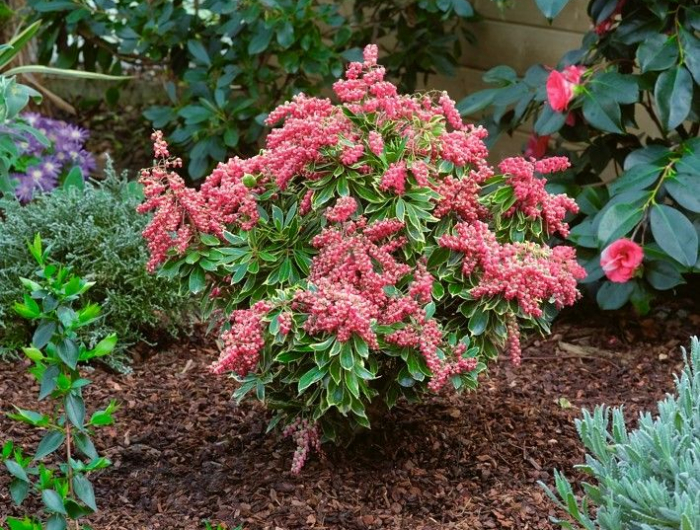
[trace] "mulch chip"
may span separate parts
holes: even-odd
[[[260,405],[250,402],[237,406],[230,398],[236,382],[209,374],[207,367],[217,356],[212,346],[204,340],[181,344],[147,356],[126,376],[86,368],[85,375],[94,381],[85,395],[89,407],[103,406],[112,397],[120,401],[117,426],[100,431],[95,444],[115,464],[94,478],[100,511],[88,520],[96,530],[202,529],[202,519],[252,530],[323,529],[361,530],[384,529],[534,529],[555,529],[548,519],[557,513],[536,482],[552,483],[552,469],[557,468],[576,478],[573,466],[585,458],[573,424],[583,407],[624,404],[631,420],[673,389],[673,375],[682,369],[681,345],[700,330],[700,317],[691,302],[663,307],[642,320],[623,312],[613,316],[583,309],[566,313],[557,322],[550,337],[527,343],[522,366],[517,369],[504,360],[493,365],[478,392],[461,396],[445,393],[419,405],[401,404],[371,430],[358,436],[346,447],[326,446],[323,458],[313,454],[299,478],[289,472],[294,446],[278,434],[265,435],[268,416]],[[34,408],[37,390],[22,363],[0,364],[1,409],[8,410],[11,404]],[[0,416],[0,443],[9,438],[33,450],[39,438],[32,429]],[[0,517],[22,514],[9,500],[7,473],[0,473]]]

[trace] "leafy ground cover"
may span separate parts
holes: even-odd
[[[514,368],[505,360],[494,365],[480,392],[458,398],[445,393],[420,406],[400,405],[389,420],[354,440],[347,448],[327,446],[324,458],[312,457],[300,477],[291,476],[288,466],[295,444],[264,435],[267,419],[262,408],[252,403],[236,406],[229,398],[235,385],[232,380],[211,377],[206,368],[217,355],[214,346],[202,339],[160,352],[141,350],[132,375],[120,376],[97,369],[86,375],[94,381],[89,400],[116,396],[121,404],[116,426],[102,431],[96,441],[115,465],[94,479],[103,510],[91,520],[94,527],[106,530],[197,529],[204,517],[233,527],[241,522],[245,529],[422,529],[555,528],[547,519],[557,512],[537,484],[538,479],[552,485],[552,470],[556,467],[576,479],[573,465],[582,461],[583,451],[572,421],[580,415],[580,407],[625,404],[628,418],[635,418],[639,410],[652,410],[656,401],[673,388],[673,375],[682,369],[680,348],[700,326],[700,313],[691,300],[659,306],[651,316],[640,319],[621,312],[610,318],[582,305],[562,315],[548,340],[526,342],[521,368]],[[0,366],[0,396],[21,406],[33,403],[35,390],[27,383],[22,365],[4,364]],[[36,435],[1,417],[0,432],[25,443],[37,443]],[[11,510],[9,498],[0,496],[0,520]],[[6,495],[5,475],[0,477],[0,495]]]

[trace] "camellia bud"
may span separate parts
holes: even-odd
[[[257,185],[257,180],[254,176],[250,174],[246,174],[245,176],[244,174],[242,181],[244,185],[248,188],[252,188]]]

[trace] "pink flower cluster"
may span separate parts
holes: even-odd
[[[355,334],[360,337],[373,349],[379,349],[379,340],[374,324],[388,326],[401,325],[401,328],[384,337],[387,342],[401,346],[415,348],[422,354],[434,375],[429,388],[438,391],[450,376],[473,370],[477,360],[462,358],[463,349],[454,349],[450,358],[440,358],[438,351],[451,351],[444,343],[443,335],[436,320],[427,318],[423,306],[432,300],[433,278],[422,261],[414,268],[396,261],[392,253],[405,243],[405,237],[397,235],[404,225],[396,219],[381,220],[368,225],[365,218],[361,217],[340,227],[327,228],[312,241],[319,253],[314,259],[309,279],[314,288],[296,293],[293,308],[308,316],[304,329],[310,334],[331,333],[341,342],[349,340]],[[408,294],[388,295],[386,287],[395,287],[410,273],[413,277],[408,286]]]
[[[152,168],[142,170],[140,181],[144,187],[145,201],[136,209],[140,213],[154,212],[154,216],[142,233],[150,250],[150,259],[147,265],[148,270],[152,272],[167,259],[171,250],[183,254],[197,232],[208,233],[221,237],[225,226],[237,224],[244,230],[249,230],[259,220],[255,191],[244,184],[244,176],[258,170],[260,161],[258,157],[247,160],[234,158],[225,163],[221,163],[205,181],[200,191],[187,187],[184,181],[173,169],[183,166],[179,158],[169,158],[168,146],[161,131],[155,131],[152,136],[156,160]],[[255,187],[264,185],[264,181],[258,181]]]
[[[230,317],[230,328],[221,335],[223,346],[219,359],[211,368],[216,375],[231,371],[243,376],[255,369],[258,362],[260,353],[265,345],[263,319],[272,307],[268,302],[261,301],[253,305],[249,310],[235,310]]]
[[[537,178],[535,173],[546,174],[567,169],[571,165],[567,157],[555,157],[547,158],[537,161],[533,159],[529,161],[521,157],[506,158],[499,164],[499,168],[508,178],[508,182],[513,188],[517,201],[513,207],[505,215],[512,216],[518,210],[531,219],[542,219],[544,227],[548,234],[552,235],[558,232],[564,237],[568,236],[569,230],[568,225],[564,220],[568,212],[578,213],[578,206],[573,199],[564,194],[552,195],[545,190],[546,180]]]
[[[151,255],[146,268],[152,273],[166,260],[170,250],[174,249],[179,253],[185,252],[195,231],[219,233],[222,228],[212,216],[212,212],[203,197],[196,190],[186,187],[184,180],[172,169],[182,166],[180,158],[170,159],[168,149],[161,132],[156,130],[152,136],[157,164],[152,168],[142,170],[140,181],[143,185],[145,201],[136,208],[139,213],[154,211],[154,216],[142,233],[146,240]]]
[[[357,202],[351,197],[347,196],[339,199],[334,207],[328,209],[325,214],[326,218],[331,222],[345,222],[357,211]]]
[[[292,437],[296,444],[296,449],[294,454],[291,472],[296,475],[300,473],[305,464],[311,450],[314,449],[317,453],[321,453],[320,441],[320,437],[317,425],[311,423],[309,420],[298,418],[284,428],[283,437]]]
[[[441,237],[439,245],[464,254],[462,273],[466,275],[478,274],[476,285],[470,292],[474,298],[500,296],[507,300],[516,300],[524,314],[539,318],[543,313],[541,305],[551,299],[558,308],[573,304],[580,296],[577,287],[577,280],[586,277],[586,271],[576,262],[574,248],[563,246],[551,248],[530,242],[500,244],[485,223],[478,221],[472,224],[460,223],[456,226],[457,235],[446,235]]]

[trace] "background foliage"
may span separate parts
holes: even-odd
[[[46,23],[40,37],[40,60],[64,67],[77,67],[119,74],[125,67],[162,80],[169,103],[148,108],[144,114],[155,128],[165,128],[170,138],[184,148],[190,177],[199,179],[231,150],[250,155],[257,150],[266,112],[300,91],[314,95],[342,74],[343,61],[360,57],[360,46],[382,39],[388,55],[387,66],[392,77],[400,79],[404,89],[413,90],[420,76],[435,72],[450,74],[460,53],[459,34],[469,36],[461,22],[472,18],[475,12],[467,0],[393,0],[385,3],[362,0],[345,5],[317,0],[275,0],[228,2],[219,0],[134,2],[115,0],[98,0],[91,2],[28,0],[28,6]],[[107,101],[116,102],[120,93],[113,87],[107,91]]]
[[[652,291],[671,289],[685,282],[682,275],[700,271],[698,256],[698,232],[700,228],[700,150],[698,114],[700,107],[700,42],[697,33],[700,28],[700,6],[695,2],[675,2],[668,0],[592,0],[587,7],[594,28],[585,35],[581,47],[564,55],[554,69],[561,71],[566,65],[585,65],[582,84],[565,112],[554,112],[548,102],[545,86],[550,70],[544,65],[533,65],[522,78],[509,66],[499,66],[486,73],[483,79],[494,87],[469,96],[460,102],[460,110],[467,115],[478,115],[489,109],[484,119],[494,139],[499,133],[509,133],[527,123],[533,123],[536,136],[556,142],[556,152],[568,155],[574,166],[549,187],[564,191],[576,197],[581,210],[571,236],[589,273],[586,282],[598,282],[604,276],[600,264],[600,251],[617,238],[629,237],[644,245],[645,260],[642,277],[625,283],[603,282],[597,294],[601,308],[616,309],[631,301],[641,312],[647,311]],[[567,0],[537,0],[538,5],[547,16],[553,17],[567,4]]]
[[[75,273],[98,283],[86,295],[88,301],[103,304],[104,317],[99,324],[90,328],[90,342],[115,332],[119,335],[121,349],[147,337],[153,338],[162,332],[177,334],[188,327],[188,297],[178,293],[178,287],[164,279],[147,274],[144,267],[148,256],[140,235],[148,219],[136,213],[135,209],[141,198],[140,186],[118,177],[108,164],[105,182],[87,184],[84,189],[72,186],[41,196],[28,205],[22,206],[15,200],[3,200],[0,207],[0,351],[13,351],[27,342],[29,329],[20,322],[12,310],[12,303],[21,297],[21,289],[16,280],[18,276],[31,276],[35,266],[26,250],[27,237],[39,232],[54,256],[71,267]]]

